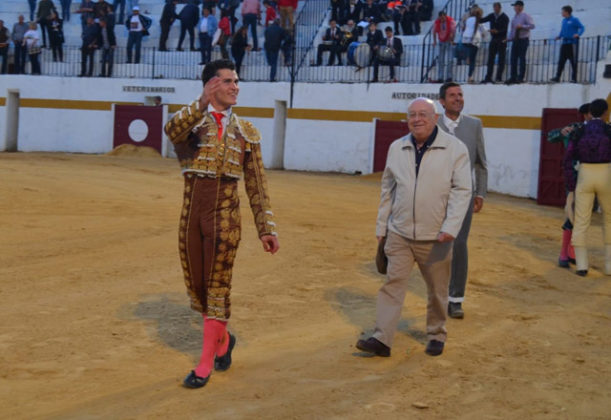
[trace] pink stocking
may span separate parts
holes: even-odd
[[[203,315],[204,320],[203,325],[203,338],[202,351],[199,363],[195,370],[195,374],[199,377],[205,378],[209,376],[213,366],[215,354],[218,346],[219,341],[223,336],[224,323],[214,319],[210,319],[205,315]]]

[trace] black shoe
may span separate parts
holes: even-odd
[[[236,343],[236,339],[234,335],[229,334],[229,342],[228,349],[226,354],[220,357],[215,357],[214,367],[216,371],[225,371],[229,369],[232,363],[232,359],[231,357],[232,351]]]
[[[176,51],[185,51],[183,49],[179,47],[179,48],[176,49]]]
[[[187,388],[191,388],[193,389],[200,388],[204,386],[208,383],[210,376],[209,374],[206,378],[199,377],[197,376],[194,371],[191,371],[184,380],[183,382],[183,386]]]
[[[569,265],[570,261],[569,259],[563,259],[559,258],[558,262],[558,266],[564,268],[569,268],[570,264]]]
[[[569,263],[574,265],[576,264],[576,260],[572,258],[569,258]]]
[[[479,83],[482,84],[492,83],[492,80],[487,78],[483,80]]]
[[[554,77],[550,79],[550,83],[551,82],[557,83],[560,82],[560,78],[558,77]]]
[[[371,337],[366,340],[358,340],[356,346],[359,350],[376,355],[382,357],[390,357],[390,348],[378,340],[373,337]]]
[[[377,83],[378,81],[378,79],[374,79],[370,82],[373,83]]]
[[[588,270],[578,270],[577,269],[576,274],[579,276],[583,277],[587,276],[588,272]]]
[[[509,85],[517,83],[516,79],[511,79],[511,78],[505,81],[506,86],[507,85]]]
[[[426,348],[425,353],[432,356],[437,356],[442,354],[444,347],[444,342],[443,342],[436,340],[430,340],[427,345]]]
[[[461,302],[456,303],[452,302],[449,302],[448,307],[448,315],[452,318],[459,319],[463,319],[464,317],[464,312],[461,306]]]

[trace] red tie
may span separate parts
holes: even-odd
[[[211,113],[215,120],[217,124],[218,128],[218,137],[219,139],[222,137],[223,131],[222,117],[223,119],[224,115],[221,113],[215,112],[211,112]]]

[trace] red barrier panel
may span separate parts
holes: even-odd
[[[374,158],[374,163],[373,168],[374,172],[384,171],[388,150],[393,141],[409,133],[409,130],[407,122],[401,121],[388,121],[376,120],[375,123]]]
[[[115,105],[115,113],[113,143],[113,148],[123,144],[132,144],[138,146],[150,146],[162,154],[162,128],[163,108],[160,106],[144,106],[122,105]]]

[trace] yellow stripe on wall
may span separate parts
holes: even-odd
[[[405,113],[366,111],[334,110],[297,108],[287,109],[287,118],[294,119],[346,122],[371,122],[375,117],[384,120],[399,121],[407,119]],[[20,106],[30,108],[65,109],[105,111],[111,111],[113,103],[120,105],[142,105],[137,102],[98,101],[20,98]],[[482,120],[484,128],[522,129],[527,130],[541,130],[541,117],[475,115]],[[261,118],[274,118],[274,108],[248,107],[234,107],[237,114],[244,117]],[[168,110],[171,115],[185,105],[181,104],[168,104]],[[6,106],[6,97],[0,97],[0,106]]]

